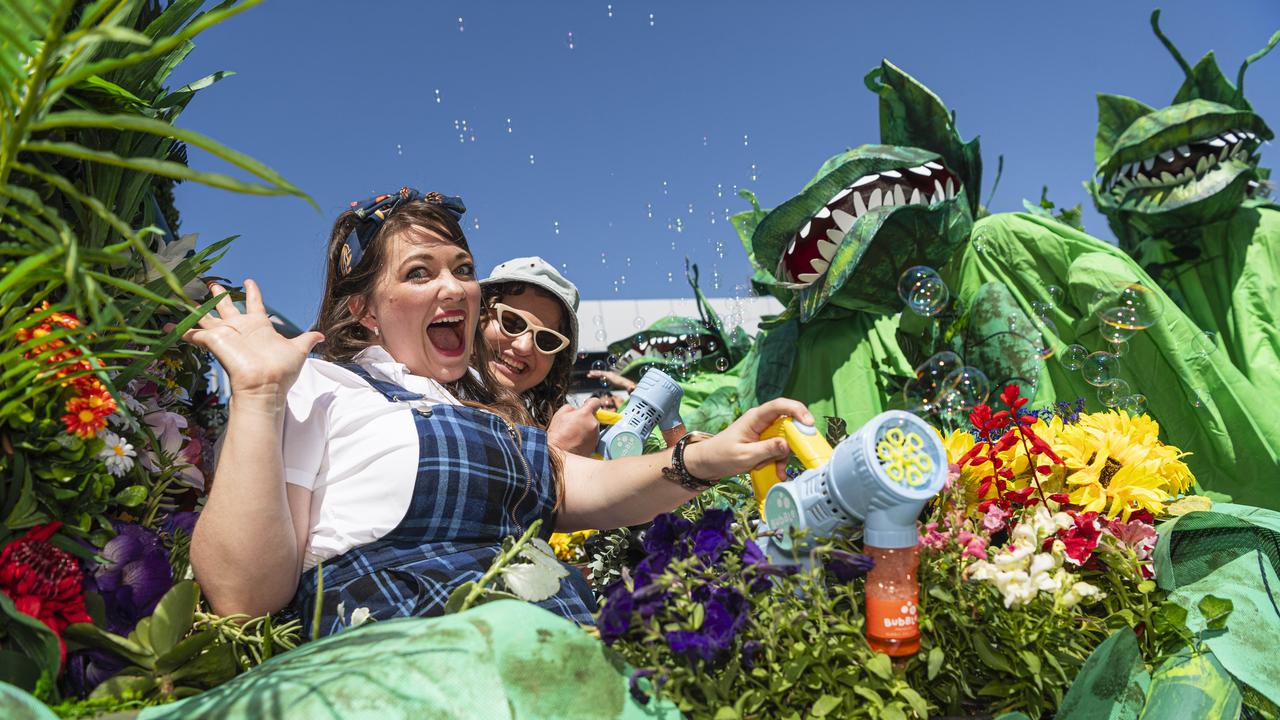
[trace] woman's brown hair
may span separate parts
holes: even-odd
[[[360,322],[361,316],[350,312],[350,298],[360,298],[360,306],[367,307],[371,293],[384,272],[389,253],[390,239],[402,235],[411,238],[424,232],[442,238],[471,253],[465,234],[452,214],[438,205],[417,199],[399,206],[387,217],[368,244],[356,265],[344,274],[342,253],[348,236],[360,220],[353,212],[344,212],[336,221],[329,240],[326,263],[324,295],[314,329],[324,334],[326,340],[315,349],[321,357],[332,362],[349,362],[361,351],[374,343],[374,335]],[[473,372],[467,371],[456,381],[442,383],[458,400],[469,406],[482,408],[498,415],[511,424],[534,425],[535,421],[519,397],[496,380],[489,365],[489,351],[478,318],[473,343]],[[558,506],[563,497],[562,464],[557,453],[550,453]]]
[[[558,353],[546,378],[521,396],[534,420],[544,428],[548,425],[553,415],[566,401],[574,363],[574,353],[569,350],[577,345],[577,338],[571,338],[571,346]],[[485,323],[491,321],[488,313],[496,303],[503,302],[506,298],[530,291],[556,302],[562,310],[558,331],[567,336],[571,336],[572,330],[568,313],[574,312],[559,297],[534,285],[514,281],[490,284],[483,286],[482,304],[486,311]]]

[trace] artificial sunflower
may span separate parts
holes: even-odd
[[[1142,508],[1160,515],[1166,502],[1186,490],[1195,479],[1181,458],[1187,454],[1159,440],[1159,424],[1147,416],[1131,416],[1123,410],[1081,415],[1077,423],[1060,427],[1049,441],[1065,463],[1068,472],[1066,482],[1070,489],[1070,502],[1088,511],[1099,512],[1111,517],[1120,516],[1127,521],[1131,513]]]

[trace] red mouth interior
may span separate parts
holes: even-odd
[[[427,336],[433,346],[443,354],[450,355],[460,355],[466,342],[463,336],[463,328],[465,321],[449,323],[435,323],[427,327]]]

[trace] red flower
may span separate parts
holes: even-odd
[[[12,599],[17,610],[38,619],[49,627],[58,638],[62,661],[66,656],[66,646],[60,634],[69,624],[92,621],[85,608],[82,586],[83,574],[74,556],[48,542],[62,523],[54,522],[32,528],[21,538],[6,545],[0,553],[0,590]]]
[[[1075,523],[1074,527],[1059,531],[1057,537],[1062,540],[1065,546],[1066,557],[1076,565],[1083,565],[1090,557],[1097,545],[1101,532],[1095,511],[1086,513],[1072,514]]]

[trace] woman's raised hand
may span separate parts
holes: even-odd
[[[197,327],[185,332],[183,339],[212,353],[228,374],[233,395],[240,398],[260,398],[282,403],[301,370],[306,356],[324,336],[317,332],[306,332],[290,340],[279,334],[267,314],[259,287],[253,280],[245,280],[245,312],[241,313],[227,294],[216,306],[217,318],[210,314],[200,319]],[[212,283],[209,288],[215,295],[226,292],[225,288]]]
[[[722,478],[746,472],[771,462],[776,463],[779,475],[785,474],[785,463],[790,453],[789,445],[781,438],[760,439],[760,435],[779,417],[788,416],[807,424],[813,424],[813,418],[804,403],[784,398],[778,398],[746,412],[727,428],[704,442],[689,445],[685,453],[686,467],[693,476],[709,480]]]

